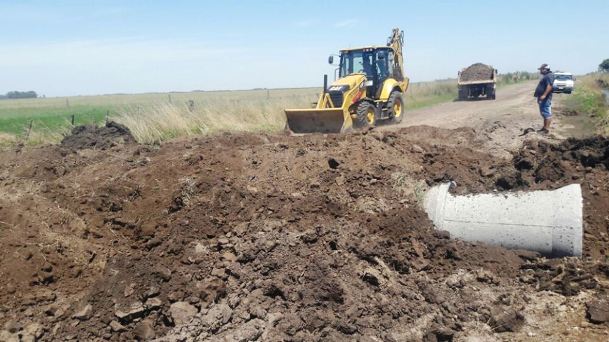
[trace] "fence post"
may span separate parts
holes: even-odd
[[[66,107],[70,107],[69,99],[67,97],[66,100]]]
[[[109,110],[107,110],[105,118],[105,123],[107,126],[109,119]]]
[[[30,140],[29,139],[30,134],[32,129],[33,124],[33,120],[30,120],[28,130],[26,136],[26,141]]]
[[[73,113],[71,116],[71,125],[74,126],[75,124],[75,116]]]

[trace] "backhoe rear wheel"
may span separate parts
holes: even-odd
[[[398,91],[395,91],[391,93],[387,103],[387,106],[391,120],[395,123],[399,123],[402,121],[404,114],[404,102],[402,93]]]
[[[356,119],[354,123],[356,128],[360,128],[374,127],[376,123],[376,109],[374,105],[370,102],[362,101],[357,105],[356,114]]]

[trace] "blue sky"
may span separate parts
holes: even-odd
[[[12,90],[33,90],[48,96],[89,94],[230,89],[318,86],[324,73],[333,74],[333,68],[327,65],[327,56],[344,47],[384,43],[393,26],[405,30],[406,72],[414,82],[451,77],[461,68],[475,62],[491,63],[501,72],[536,69],[543,61],[554,68],[582,74],[594,70],[602,60],[609,57],[609,1],[473,1],[402,1],[392,2],[370,1],[178,1],[18,1],[0,0],[0,94]]]

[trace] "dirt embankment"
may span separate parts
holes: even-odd
[[[422,128],[414,127],[395,132],[369,132],[339,136],[314,135],[303,137],[227,135],[166,144],[159,148],[137,145],[126,139],[92,150],[89,142],[47,147],[18,153],[5,152],[0,170],[0,244],[0,337],[19,337],[46,340],[124,340],[129,339],[200,340],[414,340],[445,341],[465,336],[517,332],[531,320],[521,312],[537,290],[549,290],[569,297],[590,289],[599,295],[592,305],[596,323],[602,323],[603,298],[609,267],[604,261],[607,243],[608,152],[607,139],[572,140],[558,146],[530,140],[512,160],[503,160],[467,147],[473,137],[467,130],[433,130],[429,140],[411,138]],[[450,240],[446,233],[436,231],[418,204],[427,185],[454,180],[462,193],[509,189],[546,189],[574,182],[582,183],[585,199],[585,259],[546,260],[533,253]]]

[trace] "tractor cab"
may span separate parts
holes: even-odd
[[[339,79],[354,74],[365,74],[367,82],[368,94],[377,97],[382,87],[383,82],[388,78],[393,78],[399,81],[403,80],[403,76],[397,74],[401,73],[400,68],[396,68],[396,63],[393,49],[389,47],[368,47],[364,48],[340,50]]]

